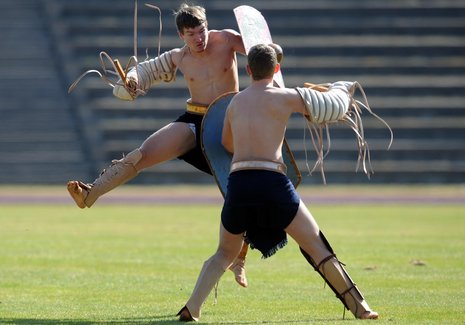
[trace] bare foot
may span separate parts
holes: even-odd
[[[86,185],[78,181],[69,181],[67,184],[67,188],[69,193],[74,200],[78,207],[82,209],[86,207],[85,200],[87,196],[87,189],[83,186]]]
[[[248,284],[245,272],[245,259],[238,257],[231,266],[230,270],[234,273],[236,282],[243,287],[246,288],[248,287]]]
[[[361,315],[360,314],[360,319],[378,319],[379,316],[377,312],[369,310],[365,312]]]

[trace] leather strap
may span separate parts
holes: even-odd
[[[235,162],[231,164],[231,167],[230,172],[232,172],[240,170],[268,170],[275,171],[281,173],[285,175],[287,171],[287,168],[285,164],[277,162],[267,161],[238,161],[240,162]]]
[[[191,102],[190,99],[186,102],[186,108],[187,112],[197,114],[203,115],[207,112],[208,106],[209,105],[200,104],[196,104]]]

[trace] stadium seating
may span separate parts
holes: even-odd
[[[388,152],[389,133],[385,126],[364,112],[365,132],[370,145],[372,163],[375,173],[369,182],[362,172],[355,173],[356,159],[354,136],[346,127],[331,126],[331,150],[325,161],[327,183],[464,183],[465,176],[465,5],[455,1],[434,0],[428,1],[308,0],[257,0],[253,4],[267,19],[275,42],[282,46],[285,54],[282,69],[287,87],[301,86],[304,82],[321,83],[339,80],[357,80],[363,85],[372,109],[389,123],[394,133],[394,143]],[[112,160],[140,145],[143,140],[154,131],[176,118],[185,108],[185,101],[189,96],[180,74],[174,84],[160,85],[134,102],[118,101],[111,94],[111,90],[96,75],[85,78],[71,95],[66,95],[66,88],[85,70],[99,68],[98,53],[103,50],[125,63],[133,51],[133,2],[128,0],[68,1],[53,0],[27,1],[2,2],[3,28],[11,21],[8,41],[11,46],[2,51],[1,105],[0,182],[59,183],[75,177],[90,181]],[[133,183],[156,184],[170,182],[206,183],[212,180],[183,162],[176,160],[145,170]],[[147,47],[150,56],[156,55],[158,38],[158,14],[139,2],[138,57],[143,61]],[[315,154],[306,134],[307,145],[303,142],[304,126],[301,117],[292,117],[287,137],[304,175],[308,175],[305,150],[310,168],[315,160]],[[211,29],[237,28],[232,9],[243,1],[204,1]],[[163,21],[162,51],[183,45],[175,30],[172,13],[178,3],[165,0],[152,3],[161,8]],[[241,89],[249,83],[244,70],[245,59],[239,56]],[[321,184],[319,173],[315,171],[311,177],[304,177],[304,184]],[[19,24],[23,18],[28,24]]]
[[[87,177],[94,166],[92,162],[85,159],[87,149],[81,137],[80,126],[74,115],[66,91],[67,79],[59,67],[60,58],[48,23],[44,5],[41,1],[31,0],[20,1],[0,1],[0,37],[1,41],[0,62],[0,184],[7,184],[62,184],[69,176]]]

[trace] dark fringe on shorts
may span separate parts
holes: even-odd
[[[245,242],[249,244],[251,249],[258,249],[262,254],[262,259],[268,258],[272,256],[280,249],[284,248],[288,244],[287,236],[285,232],[276,233],[272,241],[268,240],[263,240],[260,235],[259,235],[254,231],[248,231],[244,237]]]

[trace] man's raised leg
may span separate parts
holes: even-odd
[[[80,208],[91,207],[100,196],[125,183],[136,176],[139,171],[162,162],[170,160],[182,155],[191,149],[195,146],[195,137],[186,123],[170,123],[147,138],[143,143],[140,148],[134,150],[120,160],[114,160],[111,166],[104,170],[96,180],[91,184],[87,184],[77,181],[71,181],[67,183],[68,191],[76,203]]]
[[[117,187],[118,186],[123,184],[135,177],[138,173],[135,167],[138,161],[142,158],[142,154],[140,150],[136,149],[121,159],[119,160],[114,160],[108,168],[103,170],[99,177],[91,184],[87,184],[77,181],[71,181],[67,183],[68,192],[80,208],[91,207],[99,197]]]

